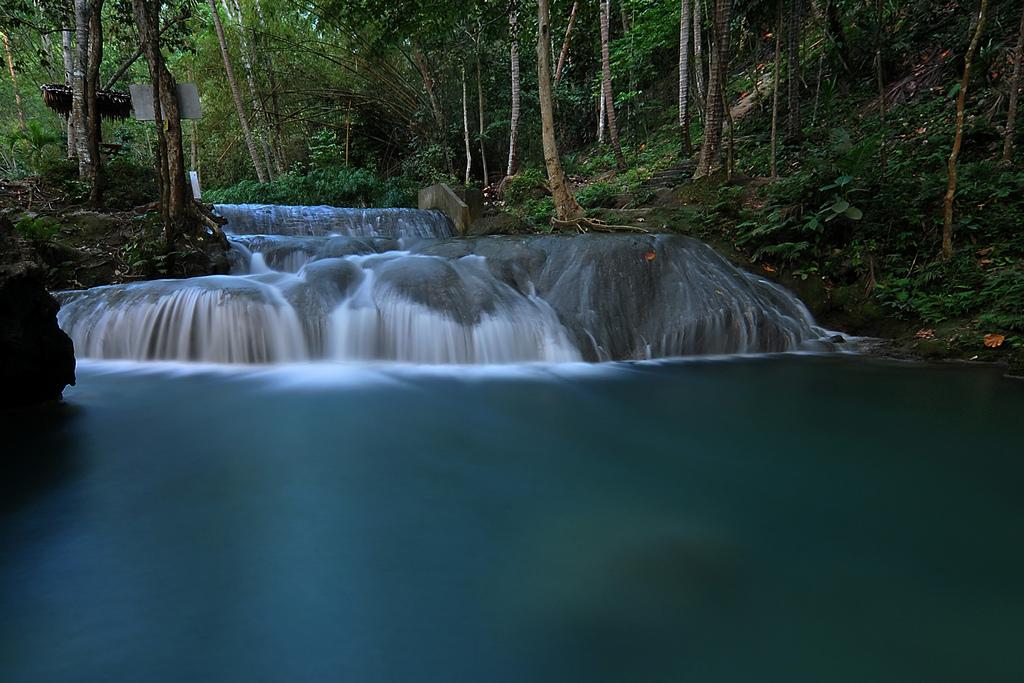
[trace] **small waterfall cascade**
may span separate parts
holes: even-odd
[[[236,205],[216,207],[228,220],[232,250],[232,275],[143,282],[59,293],[59,321],[83,358],[194,361],[221,363],[273,363],[320,360],[446,364],[587,361],[658,358],[691,355],[777,352],[828,347],[806,307],[787,290],[736,268],[699,240],[673,235],[590,235],[454,238],[443,214],[403,209],[372,210]]]

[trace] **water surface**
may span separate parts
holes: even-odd
[[[554,681],[1017,682],[1024,680],[1024,471],[1020,448],[1024,387],[993,370],[884,363],[853,357],[780,356],[679,362],[450,368],[318,364],[243,369],[86,361],[62,411],[4,415],[4,488],[0,511],[0,678],[4,683],[82,681]]]

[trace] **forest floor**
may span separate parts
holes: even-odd
[[[0,214],[8,218],[16,231],[31,245],[36,261],[44,266],[46,287],[51,291],[75,289],[168,277],[185,277],[226,272],[226,255],[210,240],[199,238],[184,241],[173,250],[168,250],[164,240],[160,218],[156,212],[126,207],[123,198],[115,198],[110,208],[100,211],[92,210],[67,193],[60,182],[36,177],[13,182],[0,182]]]

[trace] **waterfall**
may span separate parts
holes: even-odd
[[[360,211],[307,207],[231,207],[219,207],[235,230],[254,231],[231,235],[233,275],[144,282],[60,293],[59,324],[73,338],[79,357],[243,363],[270,363],[309,360],[377,360],[439,364],[586,361],[657,358],[701,354],[759,353],[823,347],[823,334],[799,299],[770,282],[736,268],[699,240],[669,235],[502,236],[461,239],[446,237],[449,226],[434,213],[409,210]]]
[[[215,212],[227,220],[224,230],[229,234],[306,235],[315,236],[334,235],[401,238],[406,237],[436,238],[453,236],[451,224],[442,212],[399,208],[377,209],[356,209],[325,206],[300,206],[241,204],[237,205],[215,205]]]

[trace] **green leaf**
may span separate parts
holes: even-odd
[[[851,220],[858,221],[863,218],[863,211],[857,207],[851,206],[844,211],[845,216]]]
[[[830,207],[833,212],[837,214],[843,213],[847,211],[851,206],[849,202],[843,199],[839,199]]]

